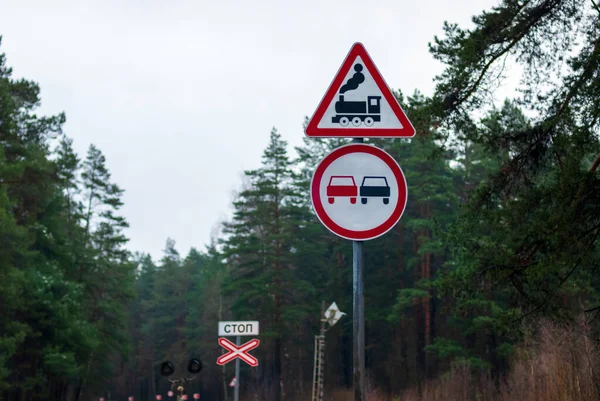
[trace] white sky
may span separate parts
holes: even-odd
[[[361,41],[389,85],[410,95],[417,88],[429,96],[433,90],[432,79],[442,68],[429,54],[427,44],[441,31],[444,20],[471,27],[471,16],[498,3],[494,0],[415,1],[399,0],[305,0],[299,1],[183,0],[0,0],[0,33],[3,37],[0,52],[5,52],[16,77],[25,77],[41,84],[42,114],[66,111],[65,133],[73,139],[76,151],[83,158],[91,142],[104,152],[113,180],[125,190],[123,213],[129,222],[130,250],[151,253],[154,258],[161,257],[167,237],[175,238],[179,252],[185,255],[192,246],[203,250],[220,221],[230,216],[233,191],[240,187],[242,170],[258,168],[272,127],[277,127],[291,147],[302,144],[304,115],[312,115],[352,44]]]

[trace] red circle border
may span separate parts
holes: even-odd
[[[335,234],[343,238],[350,240],[362,241],[374,239],[385,234],[395,226],[403,214],[406,206],[408,192],[406,180],[402,170],[398,163],[393,157],[383,150],[371,145],[363,144],[348,144],[335,149],[326,156],[319,164],[316,168],[311,183],[311,199],[314,211],[321,222],[325,227]],[[327,215],[320,198],[320,186],[323,175],[328,166],[339,158],[351,153],[366,153],[377,157],[387,164],[392,171],[398,183],[398,202],[390,217],[383,223],[379,226],[368,230],[360,231],[346,229],[337,224]],[[402,182],[404,185],[404,191],[402,191]]]

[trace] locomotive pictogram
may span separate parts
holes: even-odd
[[[354,65],[355,74],[340,88],[338,100],[335,104],[335,109],[336,115],[332,117],[332,123],[338,123],[344,127],[348,126],[350,122],[357,127],[363,123],[370,128],[375,122],[381,121],[381,96],[367,96],[365,101],[349,101],[345,100],[344,93],[348,91],[357,89],[360,84],[364,82],[365,79],[362,73],[363,68],[362,64],[358,63]]]

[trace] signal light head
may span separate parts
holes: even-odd
[[[171,362],[170,361],[166,361],[161,364],[160,374],[164,376],[169,376],[173,374],[175,370]]]
[[[199,359],[193,358],[189,361],[188,368],[187,367],[189,373],[195,374],[199,373],[202,369],[203,367],[202,363]]]

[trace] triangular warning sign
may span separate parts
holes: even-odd
[[[363,45],[355,42],[346,58],[306,128],[306,136],[313,137],[411,137],[415,136],[415,130],[374,64]]]

